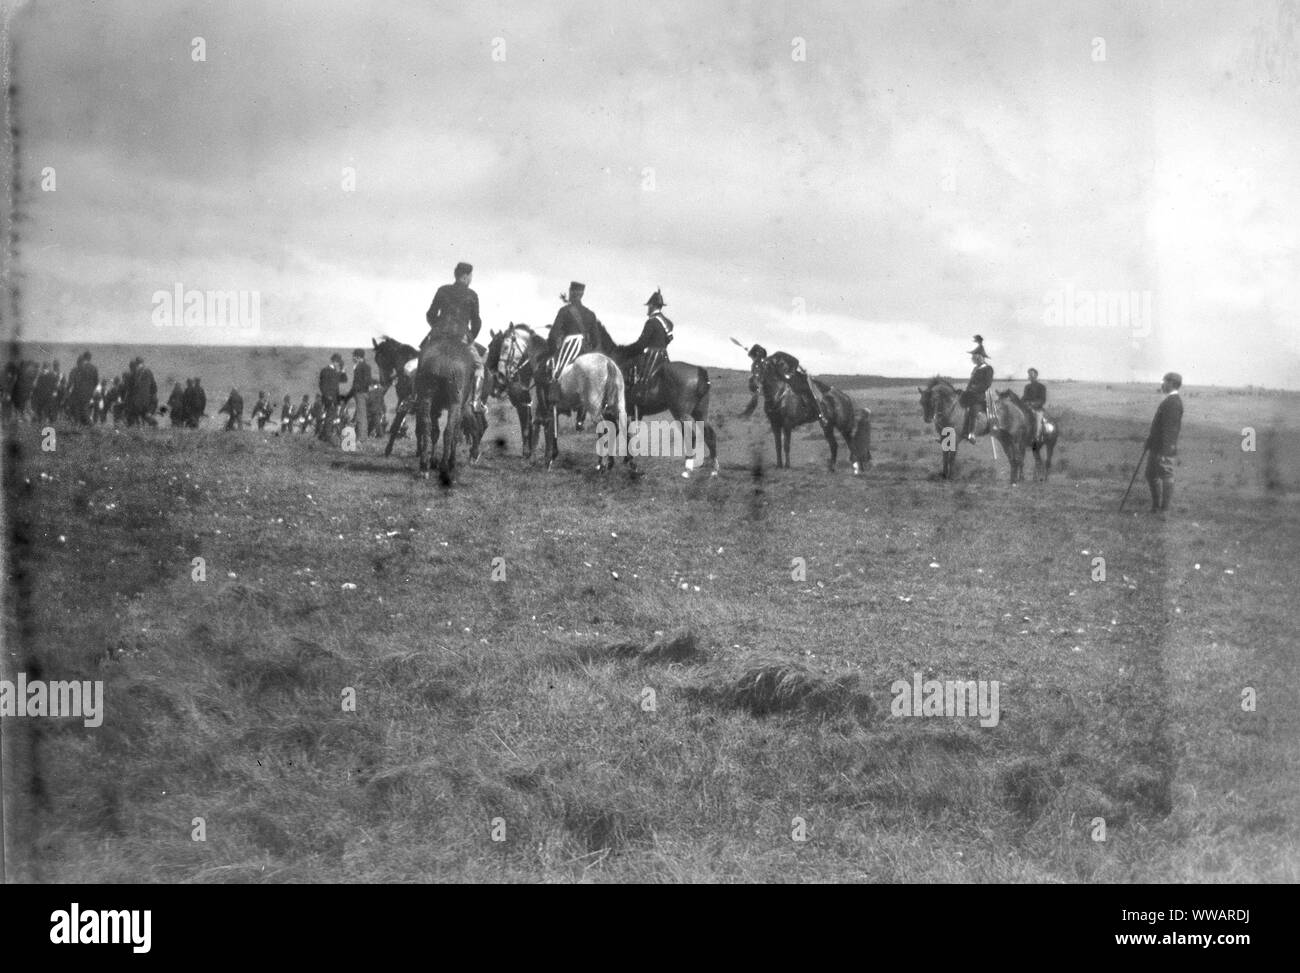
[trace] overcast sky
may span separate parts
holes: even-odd
[[[1000,377],[1036,365],[1046,378],[1145,380],[1176,368],[1188,383],[1300,386],[1300,21],[1294,4],[1197,2],[1045,3],[615,3],[99,2],[27,2],[9,20],[26,214],[21,262],[27,337],[55,340],[355,345],[383,332],[416,342],[430,298],[458,260],[472,261],[486,329],[514,321],[548,324],[570,279],[587,283],[587,303],[622,342],[639,333],[645,298],[660,285],[679,330],[672,357],[708,365],[746,366],[730,337],[796,353],[815,373],[964,374],[973,333],[982,333]],[[257,335],[219,327],[161,329],[153,321],[155,291],[185,289],[258,292],[261,312]],[[1119,291],[1134,296],[1137,320],[1081,320],[1091,297]],[[55,191],[41,191],[44,168],[54,168]]]

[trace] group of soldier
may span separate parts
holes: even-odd
[[[322,440],[333,441],[345,426],[354,428],[357,439],[382,437],[387,434],[387,419],[384,388],[375,381],[364,349],[353,351],[353,372],[349,386],[342,356],[336,352],[318,374],[318,390],[313,401],[307,393],[295,407],[290,394],[284,395],[278,407],[265,390],[260,392],[247,421],[261,431],[274,422],[279,432],[301,434],[311,431]],[[225,431],[243,429],[245,404],[239,388],[232,388],[218,415],[226,415]],[[183,393],[178,385],[171,395],[179,401]]]
[[[1145,444],[1149,460],[1145,469],[1154,511],[1168,510],[1173,493],[1173,471],[1182,416],[1181,376],[1172,372],[1165,374],[1160,391],[1165,396],[1154,418]],[[598,337],[603,328],[595,314],[583,304],[585,284],[572,281],[548,333],[548,359],[542,363],[539,381],[556,382],[567,367],[582,354],[600,348]],[[440,286],[425,316],[430,330],[421,347],[436,337],[450,337],[472,346],[481,328],[478,297],[471,286],[473,266],[460,262],[453,271],[454,283]],[[639,337],[630,348],[635,353],[629,392],[634,402],[651,389],[667,359],[667,346],[673,339],[674,325],[663,312],[665,302],[658,288],[645,303],[649,313]],[[960,436],[973,443],[973,430],[980,414],[990,410],[994,371],[981,334],[976,334],[970,356],[974,366],[960,401],[965,408]],[[816,390],[809,375],[794,356],[780,350],[770,356],[761,345],[749,348],[750,359],[771,362],[796,393],[813,405],[823,426],[829,421],[822,395]],[[1045,435],[1047,390],[1036,368],[1031,368],[1019,401],[1033,421],[1033,443],[1037,445]],[[480,407],[482,356],[478,355],[474,401]]]
[[[474,345],[481,328],[478,294],[472,289],[473,265],[461,262],[453,270],[453,282],[439,287],[425,316],[429,331],[420,345],[423,350],[431,340],[448,338],[465,343],[474,352],[477,363],[473,401],[476,409],[482,410],[483,355]],[[542,363],[542,381],[556,382],[579,355],[600,349],[603,326],[594,312],[583,304],[586,286],[574,280],[560,297],[562,304],[549,328],[547,360]],[[652,389],[667,359],[667,347],[673,339],[673,323],[664,313],[665,302],[660,289],[656,290],[645,303],[648,315],[639,338],[628,347],[637,363],[633,368],[631,393],[634,399]]]
[[[52,420],[62,411],[81,424],[104,422],[110,413],[117,423],[156,425],[157,391],[153,376],[140,357],[133,359],[126,373],[104,386],[87,350],[69,375],[61,375],[58,364],[9,361],[4,374],[5,387],[0,398],[6,418],[25,417],[29,405],[38,421]],[[385,391],[374,379],[364,348],[354,350],[350,386],[341,355],[334,353],[319,375],[316,401],[309,403],[307,394],[295,408],[289,395],[283,396],[278,424],[282,432],[313,430],[320,439],[331,441],[345,425],[353,427],[358,441],[387,435]],[[420,347],[436,339],[451,339],[469,346],[477,363],[472,401],[476,410],[483,411],[483,350],[474,343],[482,327],[477,293],[472,289],[473,266],[461,261],[453,270],[453,282],[439,286],[425,316],[429,330]],[[574,280],[560,299],[563,303],[549,329],[546,360],[539,362],[538,381],[554,384],[580,355],[601,348],[604,329],[594,312],[584,305],[585,285]],[[1160,390],[1165,397],[1154,416],[1145,445],[1148,458],[1146,472],[1154,511],[1168,510],[1173,493],[1173,471],[1182,416],[1181,377],[1172,372],[1165,375]],[[663,369],[674,330],[660,289],[645,302],[647,317],[637,340],[629,348],[633,362],[629,391],[634,402],[652,390]],[[973,431],[979,414],[990,410],[994,371],[982,336],[977,334],[970,355],[974,367],[960,400],[965,409],[961,437],[974,442]],[[758,344],[748,349],[751,360],[771,362],[799,396],[813,404],[823,425],[828,421],[824,401],[796,357],[785,352],[769,353]],[[197,377],[175,385],[166,405],[173,426],[195,428],[204,414],[207,397]],[[1032,367],[1019,401],[1033,419],[1035,444],[1044,436],[1047,390]],[[244,404],[238,389],[233,389],[218,414],[227,415],[227,430],[242,429]],[[250,415],[260,431],[274,419],[275,405],[263,390]],[[398,374],[399,404],[411,396],[409,375]]]
[[[57,360],[39,363],[12,359],[6,363],[0,395],[0,411],[6,421],[31,419],[37,422],[51,423],[61,416],[81,425],[104,424],[111,418],[115,424],[156,426],[158,407],[156,381],[140,356],[131,360],[126,371],[106,382],[102,381],[91,352],[85,350],[70,373],[63,373]]]

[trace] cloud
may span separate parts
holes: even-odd
[[[1291,348],[1283,309],[1295,306],[1296,255],[1295,112],[1299,80],[1284,71],[1296,18],[1269,6],[1244,17],[1198,2],[1168,13],[1124,4],[1001,5],[814,3],[797,7],[679,4],[644,9],[503,3],[435,10],[422,3],[387,3],[380,14],[341,0],[309,5],[52,3],[25,6],[13,17],[29,234],[23,255],[29,330],[42,337],[157,340],[140,321],[140,297],[162,285],[260,290],[266,343],[354,344],[376,325],[416,338],[428,299],[458,259],[473,261],[487,323],[549,322],[566,281],[584,279],[590,303],[617,334],[635,335],[646,293],[662,285],[680,325],[673,352],[712,364],[739,365],[729,335],[788,349],[822,370],[961,372],[970,334],[984,332],[999,363],[1034,361],[1077,378],[1164,371],[1171,355],[1210,380],[1300,384],[1294,356],[1258,362],[1249,347],[1219,348],[1213,338],[1225,313],[1279,347]],[[1153,292],[1160,326],[1144,343],[1107,330],[1044,330],[1043,295],[1063,286]],[[58,191],[40,192],[36,175],[56,167]],[[793,38],[803,38],[807,60],[791,58]],[[1106,60],[1094,61],[1094,37],[1105,38]],[[192,60],[194,38],[204,38],[206,60]]]

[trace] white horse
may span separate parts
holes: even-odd
[[[558,398],[553,398],[549,383],[538,383],[538,408],[534,413],[535,421],[545,426],[547,464],[550,469],[558,457],[557,421],[559,413],[580,409],[598,425],[601,417],[616,421],[619,435],[626,434],[627,418],[624,379],[614,360],[598,351],[579,355],[560,371],[558,383]],[[609,457],[609,468],[614,467],[613,455]],[[603,457],[598,464],[598,468],[605,469]]]

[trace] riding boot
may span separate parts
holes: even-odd
[[[1150,512],[1155,513],[1161,509],[1161,482],[1157,479],[1153,479],[1148,482],[1152,502]]]
[[[1165,479],[1161,481],[1162,493],[1161,502],[1160,506],[1161,510],[1168,510],[1170,506],[1173,493],[1173,483],[1172,479]]]

